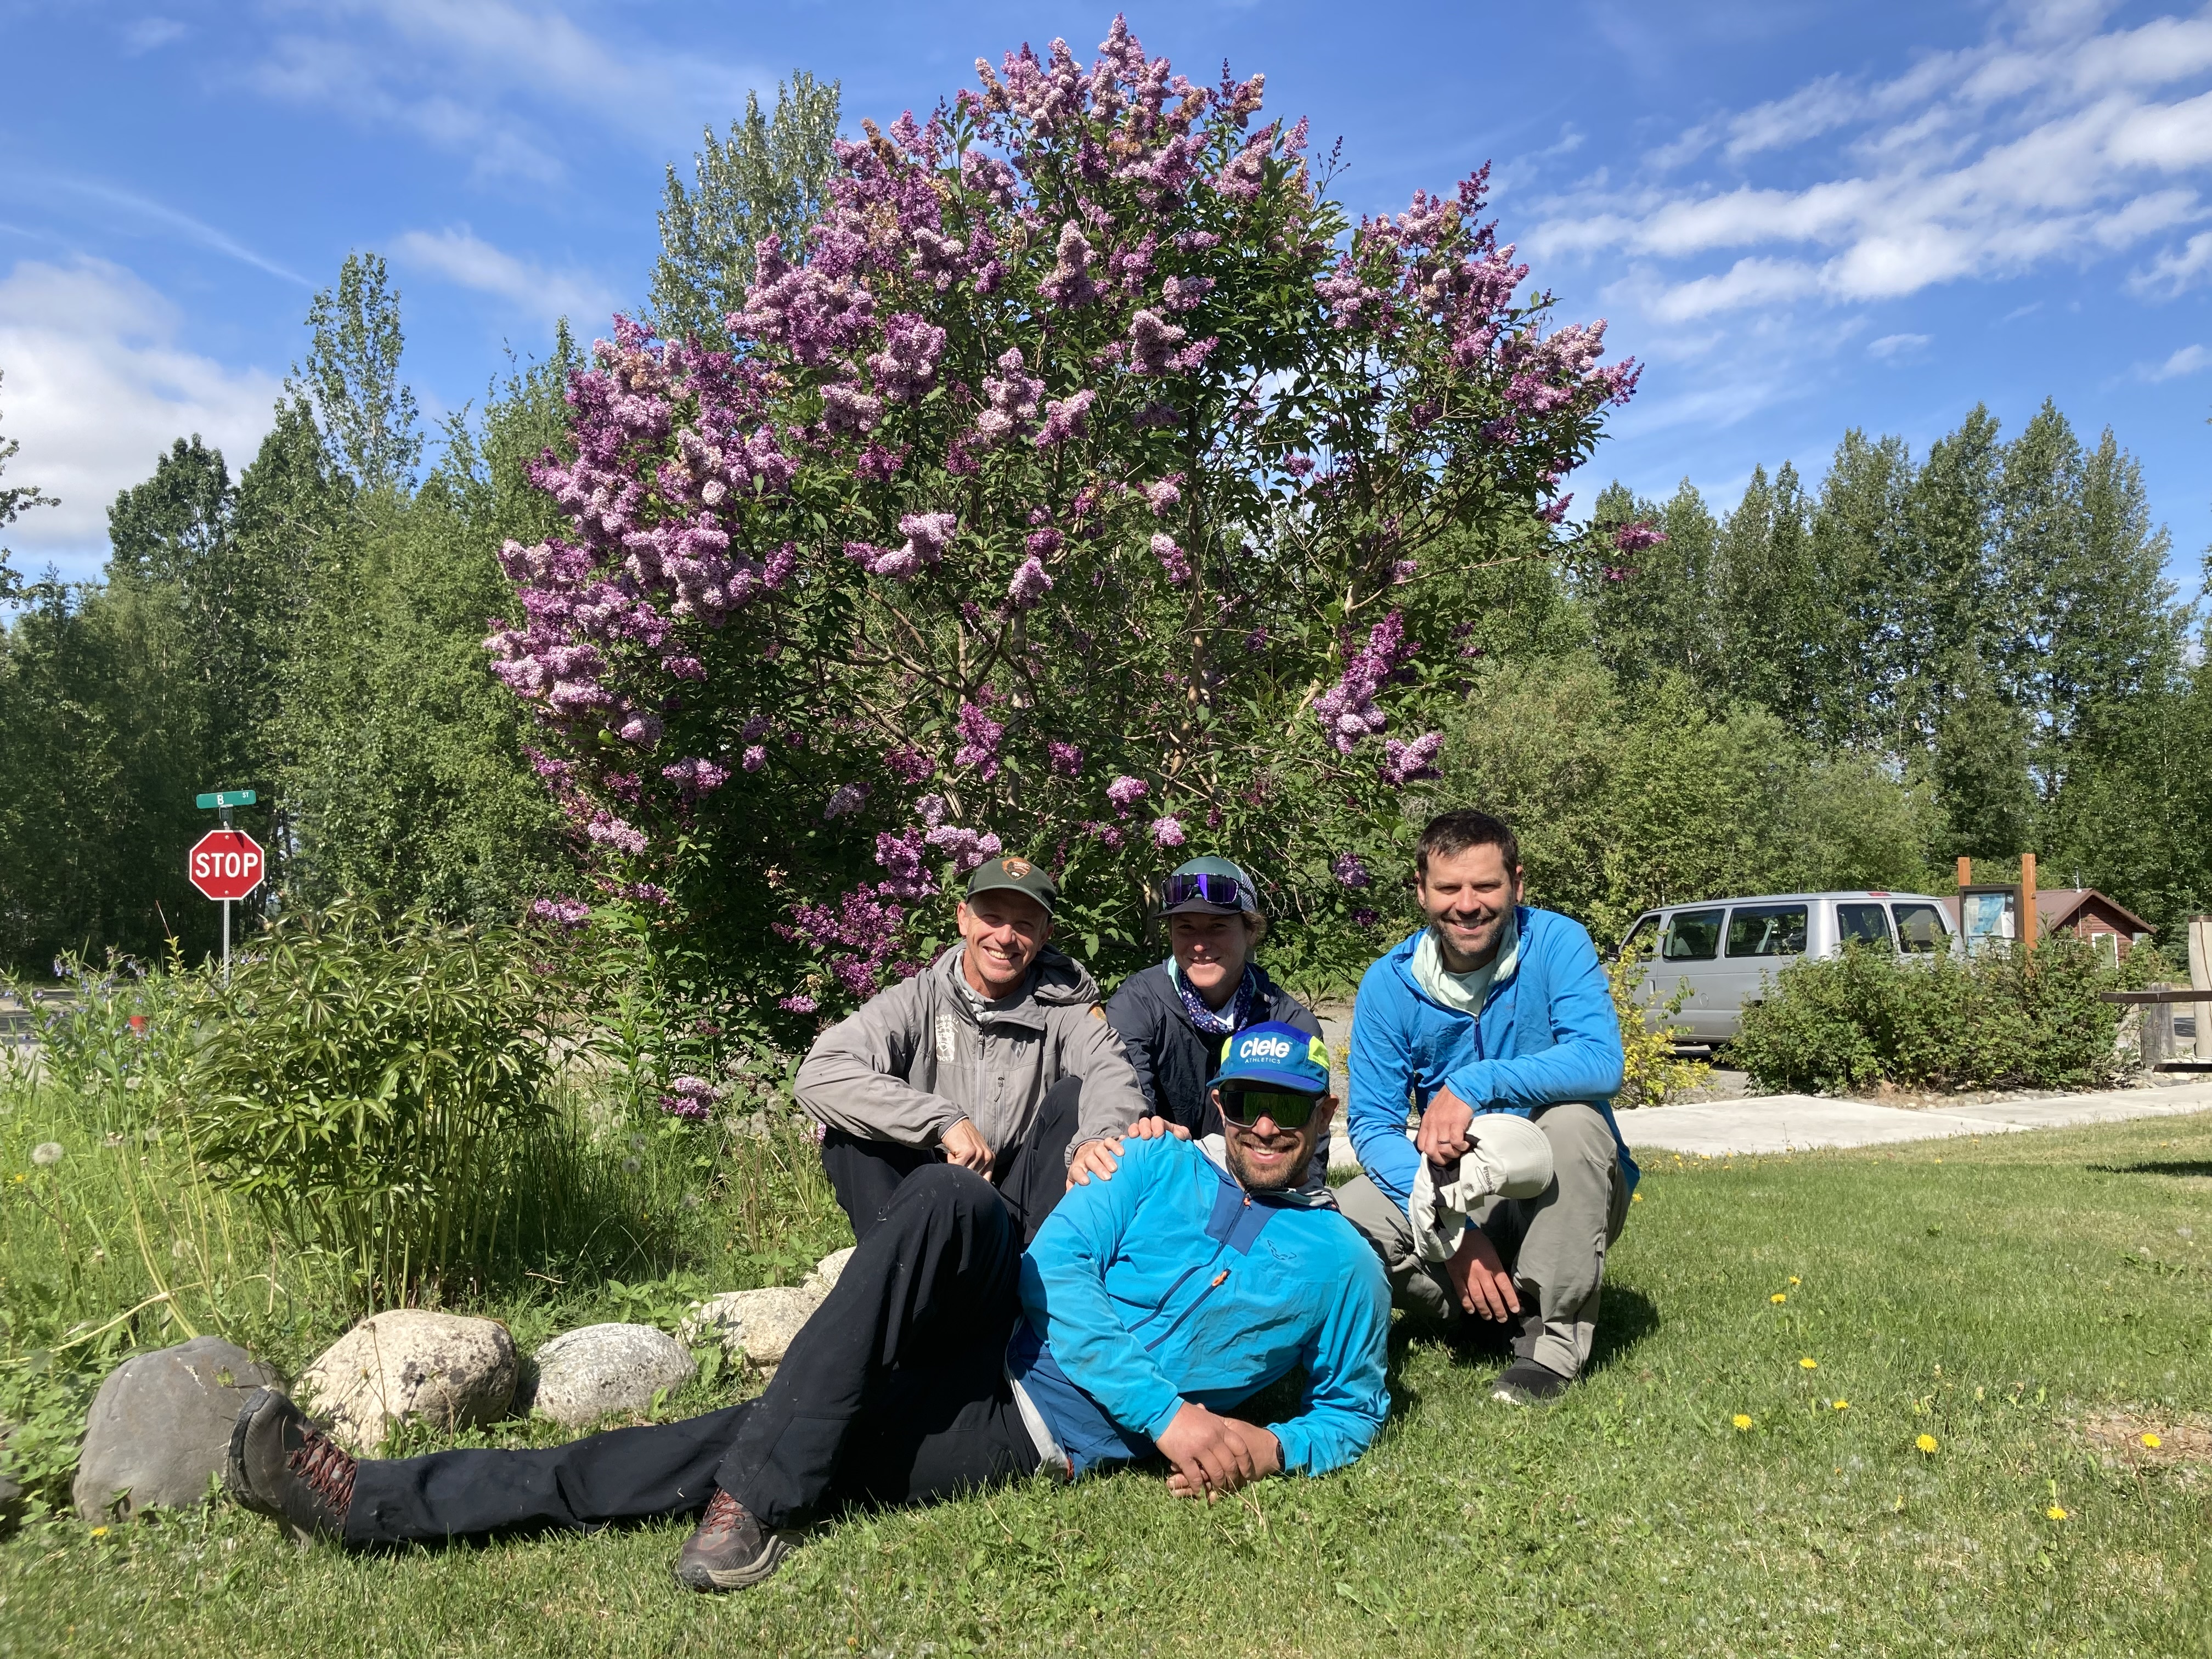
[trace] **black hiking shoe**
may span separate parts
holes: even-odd
[[[312,1420],[280,1391],[263,1387],[248,1396],[234,1425],[228,1449],[228,1484],[244,1506],[280,1520],[302,1545],[317,1537],[342,1538],[354,1487],[356,1461],[330,1437],[325,1426]]]
[[[1562,1395],[1572,1380],[1529,1358],[1518,1359],[1498,1376],[1490,1396],[1494,1400],[1517,1406],[1550,1403]]]
[[[672,1571],[679,1583],[700,1591],[726,1591],[758,1584],[775,1572],[789,1547],[789,1534],[766,1530],[729,1492],[717,1489],[693,1534],[684,1543]]]

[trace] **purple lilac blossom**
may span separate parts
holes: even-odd
[[[1164,849],[1184,845],[1186,839],[1184,828],[1179,817],[1173,816],[1162,816],[1150,824],[1148,832],[1155,847]]]
[[[1081,750],[1075,744],[1058,740],[1048,740],[1046,745],[1048,769],[1057,775],[1072,779],[1079,777],[1082,769],[1083,757]]]
[[[865,804],[868,793],[866,786],[848,782],[839,786],[830,796],[823,815],[826,821],[856,813]]]
[[[1331,873],[1342,885],[1349,889],[1363,889],[1371,884],[1372,877],[1363,860],[1355,853],[1346,851],[1339,854],[1330,864]]]
[[[1109,803],[1115,806],[1121,817],[1127,818],[1135,804],[1149,795],[1149,786],[1144,780],[1127,775],[1115,777],[1109,785],[1105,793]]]

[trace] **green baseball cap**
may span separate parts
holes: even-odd
[[[1058,895],[1056,882],[1048,871],[1026,858],[1011,855],[988,860],[972,873],[966,886],[966,896],[971,899],[985,892],[998,890],[1018,891],[1036,901],[1049,916],[1054,911]]]

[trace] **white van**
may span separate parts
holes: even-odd
[[[1688,992],[1672,1023],[1699,1042],[1724,1042],[1735,1037],[1742,1009],[1760,1000],[1782,969],[1802,958],[1832,957],[1854,940],[1910,955],[1936,955],[1954,950],[1955,929],[1944,902],[1930,896],[1869,890],[1711,900],[1657,908],[1640,915],[1620,948],[1649,957],[1647,973],[1638,989],[1638,1000],[1662,1004],[1685,986]]]

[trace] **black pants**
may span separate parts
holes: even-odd
[[[1027,1134],[1012,1146],[996,1148],[990,1179],[1014,1217],[1025,1247],[1066,1191],[1067,1149],[1079,1121],[1081,1079],[1067,1076],[1045,1091]],[[825,1128],[820,1152],[825,1173],[858,1240],[865,1240],[906,1179],[918,1170],[945,1165],[940,1151],[858,1137],[834,1128]]]
[[[794,1339],[765,1393],[757,1400],[678,1423],[612,1431],[544,1450],[463,1450],[360,1463],[344,1535],[349,1545],[444,1539],[526,1527],[583,1526],[698,1512],[720,1486],[769,1528],[805,1524],[842,1500],[919,1504],[1034,1472],[1041,1461],[1003,1374],[1004,1352],[1018,1313],[1019,1242],[1007,1206],[990,1185],[971,1172],[942,1164],[905,1181],[822,1305]]]

